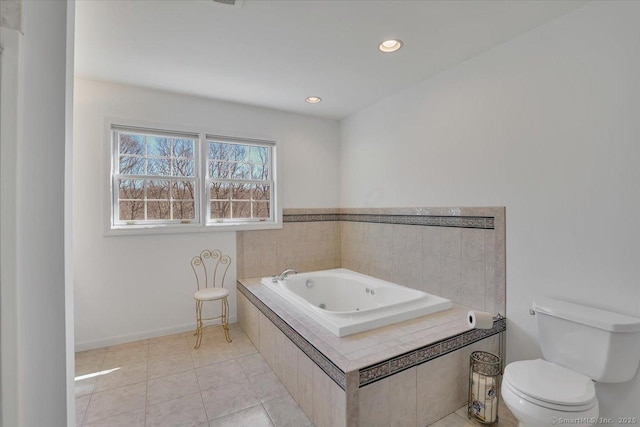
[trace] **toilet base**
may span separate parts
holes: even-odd
[[[501,389],[502,400],[519,422],[518,427],[547,427],[564,424],[570,424],[563,420],[572,420],[571,427],[589,427],[595,424],[587,421],[597,419],[599,412],[599,407],[597,401],[593,407],[587,410],[575,412],[568,412],[548,409],[525,400],[511,391],[509,387],[503,382]],[[576,422],[577,420],[585,422]]]

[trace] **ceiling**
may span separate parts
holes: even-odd
[[[93,1],[76,1],[76,76],[136,85],[288,111],[339,119],[372,105],[472,56],[489,49],[583,5],[582,1],[379,1],[245,0],[240,7],[220,4],[211,0]],[[377,45],[386,38],[400,38],[404,43],[403,49],[386,55],[378,51]],[[307,96],[320,96],[324,101],[311,105],[304,101]]]

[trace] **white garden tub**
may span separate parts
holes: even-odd
[[[438,312],[453,307],[450,300],[395,284],[346,269],[336,269],[290,275],[287,279],[274,282],[272,277],[262,278],[262,283],[277,293],[337,336],[341,337]]]

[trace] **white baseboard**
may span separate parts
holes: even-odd
[[[194,331],[194,322],[191,323],[173,327],[161,329],[146,331],[132,334],[116,336],[98,340],[75,343],[75,352],[83,351],[136,341],[140,340],[153,338],[190,331]],[[205,327],[222,323],[218,320],[204,322]],[[229,323],[236,323],[238,318],[234,316],[229,318]]]

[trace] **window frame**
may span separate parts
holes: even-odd
[[[198,134],[127,126],[111,126],[112,157],[111,180],[111,220],[112,228],[153,227],[199,224],[201,222],[200,195],[201,190],[199,185],[200,175],[198,156],[200,139]],[[147,173],[127,175],[120,173],[119,167],[120,153],[118,136],[123,133],[137,135],[165,137],[179,137],[194,140],[193,153],[193,164],[194,172],[193,177],[153,175]],[[192,182],[195,190],[194,199],[194,220],[174,219],[119,220],[120,200],[119,183],[124,180],[136,180],[145,181],[143,186],[145,213],[146,218],[147,205],[149,201],[154,201],[147,198],[147,181],[166,181],[170,182],[187,181]],[[150,156],[146,151],[142,159],[148,160],[162,157]],[[171,204],[173,200],[169,197],[169,210],[173,210]],[[168,158],[173,159],[173,155]]]
[[[240,223],[265,223],[274,222],[276,215],[273,205],[275,204],[275,196],[272,196],[269,201],[270,207],[270,217],[266,220],[257,218],[223,219],[214,219],[210,217],[211,207],[210,186],[212,182],[221,182],[231,184],[247,184],[251,185],[266,184],[270,185],[272,194],[275,190],[276,183],[274,179],[273,163],[273,159],[275,151],[275,143],[271,141],[258,140],[245,138],[238,138],[207,134],[205,141],[206,147],[202,151],[207,153],[204,166],[205,173],[206,207],[207,214],[205,218],[208,225],[216,225]],[[217,143],[261,147],[269,149],[270,164],[268,164],[269,170],[269,175],[267,180],[261,179],[252,179],[214,178],[209,175],[209,142]],[[233,206],[234,199],[230,197],[231,207]],[[248,203],[253,204],[254,200],[252,198]],[[241,199],[237,199],[236,202],[241,201]],[[225,163],[232,163],[228,161]]]
[[[282,228],[282,209],[280,201],[281,190],[278,177],[277,145],[275,140],[250,137],[223,136],[218,132],[190,127],[109,118],[105,120],[105,135],[108,167],[106,175],[107,187],[105,201],[107,209],[105,235],[109,236],[116,235],[183,233],[217,231],[232,231],[273,229]],[[139,133],[154,134],[164,136],[181,136],[195,139],[194,156],[194,178],[174,177],[155,177],[160,180],[177,181],[193,180],[195,184],[194,214],[195,218],[191,223],[185,223],[181,220],[147,220],[142,223],[131,224],[127,221],[120,221],[118,216],[119,208],[118,178],[122,179],[122,175],[116,174],[119,160],[118,142],[115,137],[117,131],[124,131]],[[232,219],[217,221],[210,218],[209,165],[209,141],[213,138],[216,142],[269,147],[271,156],[270,169],[271,186],[270,219],[265,220],[253,219]],[[154,179],[147,176],[137,176],[133,179]]]

